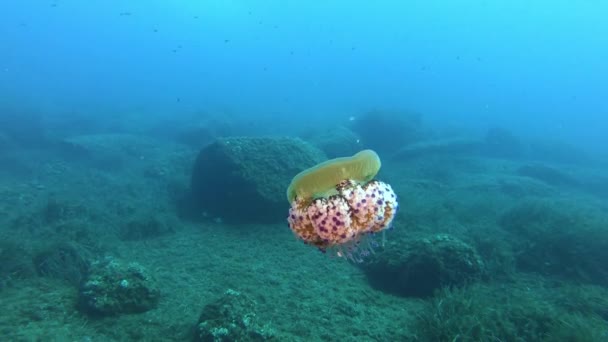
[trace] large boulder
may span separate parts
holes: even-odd
[[[17,146],[29,148],[34,148],[47,147],[51,141],[43,122],[43,116],[39,113],[20,108],[8,108],[3,105],[0,109],[0,135],[7,137]]]
[[[361,144],[360,137],[349,128],[342,126],[338,126],[328,130],[312,134],[309,141],[326,153],[329,158],[333,158],[349,156],[353,155],[363,149],[363,145]]]
[[[288,208],[286,190],[294,176],[301,171],[327,159],[320,150],[300,139],[287,137],[230,137],[219,139],[201,150],[195,162],[192,173],[190,193],[181,205],[182,213],[194,218],[208,217],[229,222],[276,222],[285,218]]]
[[[351,121],[351,128],[361,139],[363,147],[373,149],[380,153],[393,153],[397,150],[410,144],[423,140],[428,134],[423,127],[421,115],[399,111],[393,111],[373,110],[360,115],[355,118]]]
[[[519,138],[510,131],[504,128],[498,127],[492,127],[486,132],[483,151],[487,156],[491,157],[515,159],[524,157],[526,153],[526,146]]]
[[[564,164],[585,165],[592,165],[596,163],[596,159],[580,147],[565,142],[553,141],[536,140],[529,143],[529,158],[533,160]]]
[[[87,277],[83,281],[79,293],[79,308],[84,312],[91,315],[107,316],[132,313],[140,313],[155,308],[160,297],[160,291],[156,282],[142,265],[132,262],[128,264],[112,258],[107,258],[92,264]]]
[[[374,254],[368,262],[361,265],[365,272],[372,286],[386,292],[409,297],[428,297],[433,295],[435,291],[443,287],[457,286],[462,285],[480,278],[484,274],[485,268],[484,263],[474,247],[459,239],[448,234],[438,234],[402,240],[401,242],[388,244],[383,252]]]
[[[518,175],[527,177],[535,179],[546,183],[547,184],[555,186],[577,186],[579,182],[575,178],[571,176],[567,173],[555,168],[539,163],[524,165],[517,170]]]
[[[177,133],[176,132],[175,141],[191,147],[195,149],[199,149],[211,143],[216,139],[216,135],[213,131],[206,127],[195,127],[182,130]]]
[[[26,249],[20,242],[6,240],[3,238],[0,242],[0,263],[0,292],[6,287],[13,285],[17,280],[29,278],[35,275],[35,270],[30,253]]]
[[[517,268],[523,271],[585,283],[590,283],[608,287],[608,233],[606,229],[608,218],[604,211],[594,207],[585,205],[583,201],[575,203],[571,200],[565,201],[533,199],[529,199],[514,205],[506,210],[498,219],[498,223],[511,237]]]
[[[264,322],[259,316],[259,312],[255,301],[246,295],[236,291],[229,289],[219,299],[205,306],[200,316],[196,326],[194,341],[206,342],[241,341],[269,341],[278,339],[274,330],[269,324]]]
[[[480,141],[473,139],[454,138],[452,139],[447,139],[427,141],[411,144],[397,150],[398,151],[391,157],[396,160],[407,160],[419,157],[427,157],[433,155],[456,155],[477,154],[482,144]]]
[[[60,279],[77,286],[87,273],[89,269],[90,263],[86,249],[76,244],[65,242],[61,242],[49,246],[36,254],[33,259],[35,269],[40,276],[51,278]]]

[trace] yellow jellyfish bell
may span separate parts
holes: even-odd
[[[344,180],[352,180],[356,182],[363,183],[370,181],[375,177],[381,166],[381,162],[379,157],[375,151],[369,149],[361,151],[350,157],[344,157],[332,159],[305,170],[296,175],[289,186],[287,192],[287,198],[290,203],[297,197],[302,200],[308,201],[320,197],[325,197],[333,193],[337,184]]]
[[[364,150],[351,157],[338,158],[330,160],[303,171],[294,177],[287,191],[287,197],[291,204],[287,219],[289,227],[296,236],[307,244],[315,246],[323,252],[333,251],[336,256],[358,262],[371,253],[377,244],[372,237],[379,232],[384,236],[384,231],[391,228],[399,206],[397,196],[389,184],[374,179],[382,164],[378,156],[373,150]]]

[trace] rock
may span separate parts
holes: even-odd
[[[0,290],[12,284],[15,280],[28,278],[34,276],[36,272],[33,264],[31,256],[21,244],[13,241],[3,241],[0,241]]]
[[[511,197],[514,199],[519,199],[531,196],[548,196],[555,195],[555,189],[549,185],[541,181],[527,177],[520,177],[506,175],[495,179],[494,187],[492,187],[493,191],[498,191],[503,194]]]
[[[286,191],[292,179],[297,173],[326,159],[323,153],[313,146],[297,138],[259,137],[233,137],[220,139],[200,151],[192,171],[190,193],[181,204],[182,213],[194,218],[206,215],[214,219],[220,219],[227,222],[275,222],[285,219],[289,205],[286,196]]]
[[[485,269],[484,264],[477,252],[473,247],[457,238],[447,234],[438,234],[432,236],[406,240],[389,245],[384,252],[374,254],[369,263],[361,264],[372,286],[384,291],[398,295],[418,297],[429,297],[438,289],[445,286],[457,286],[481,277]]]
[[[565,188],[585,192],[603,198],[608,197],[608,179],[602,169],[592,169],[578,168],[568,167],[567,171],[562,168],[554,167],[538,163],[522,165],[517,171],[518,175],[544,183],[548,186],[552,186],[557,189],[561,189]]]
[[[196,128],[185,129],[177,133],[175,139],[178,142],[189,146],[196,149],[200,149],[209,144],[213,142],[216,138],[215,133],[211,132],[209,128],[205,127],[194,127]]]
[[[537,140],[529,142],[529,158],[533,160],[545,161],[545,162],[566,164],[581,165],[592,165],[596,163],[596,160],[588,152],[577,146],[563,142],[557,141],[543,141]]]
[[[232,136],[243,136],[250,132],[260,133],[260,127],[251,127],[252,123],[260,124],[263,128],[264,123],[260,122],[259,117],[245,119],[237,117],[229,113],[217,112],[219,113],[212,113],[201,111],[197,111],[189,114],[167,117],[152,124],[150,128],[143,130],[147,134],[156,138],[161,137],[190,147],[199,150],[213,141],[218,138]]]
[[[506,158],[519,158],[524,157],[526,153],[526,149],[523,143],[510,131],[506,129],[497,127],[493,127],[486,132],[485,141],[483,148],[486,155],[491,157]]]
[[[515,255],[516,266],[520,270],[553,277],[560,277],[566,280],[608,286],[608,271],[605,266],[608,262],[608,234],[606,230],[607,217],[604,210],[587,207],[583,202],[577,203],[570,201],[564,202],[534,199],[529,199],[516,204],[512,207],[507,209],[498,219],[499,226],[510,234]]]
[[[78,285],[85,276],[89,267],[89,263],[88,254],[85,249],[73,243],[62,242],[51,245],[35,255],[33,259],[35,268],[37,272],[40,276],[64,280],[74,285]]]
[[[145,136],[118,133],[116,134],[101,134],[83,135],[75,136],[65,139],[64,142],[73,145],[80,150],[85,151],[92,155],[107,155],[116,158],[122,158],[137,159],[161,152],[162,145],[153,139]]]
[[[275,340],[275,334],[273,329],[267,324],[263,325],[257,314],[256,302],[245,295],[230,289],[225,292],[221,298],[216,301],[205,306],[197,323],[195,341],[206,342],[251,341],[266,341]]]
[[[126,313],[138,313],[148,311],[156,306],[160,297],[160,291],[155,281],[142,266],[136,263],[123,263],[110,257],[92,264],[87,277],[82,284],[79,293],[79,306],[82,311],[94,315],[116,315]]]
[[[480,141],[473,139],[445,139],[443,140],[427,141],[413,144],[399,149],[392,157],[393,159],[400,160],[405,160],[418,157],[441,154],[448,154],[452,155],[457,154],[477,154],[482,144]]]
[[[68,138],[62,142],[61,153],[66,157],[72,160],[81,160],[89,166],[104,170],[110,170],[114,171],[122,169],[130,162],[142,157],[142,151],[147,151],[151,149],[152,144],[151,139],[127,134],[93,134],[91,135],[81,135]]]
[[[578,181],[564,172],[552,167],[546,165],[540,164],[532,164],[528,165],[521,166],[517,171],[517,175],[524,176],[538,180],[550,185],[557,186],[574,186],[578,185]]]
[[[393,153],[398,149],[404,146],[420,141],[427,134],[423,131],[421,115],[399,112],[373,110],[356,117],[352,122],[352,130],[360,137],[364,148],[370,148],[375,150],[379,153]]]
[[[20,108],[7,108],[3,106],[0,110],[0,134],[4,135],[9,138],[12,142],[21,147],[30,148],[34,148],[47,147],[52,140],[48,137],[48,133],[43,122],[44,117],[42,114]]]
[[[136,215],[130,219],[126,221],[119,233],[122,240],[140,240],[151,239],[174,232],[179,224],[176,218],[172,216],[162,215],[151,212],[147,212]]]
[[[581,189],[588,192],[600,197],[604,198],[608,198],[608,178],[604,175],[597,175],[595,176],[589,177],[585,180],[581,186]]]
[[[75,136],[66,139],[62,142],[61,151],[63,157],[75,162],[80,162],[89,167],[114,172],[126,170],[130,172],[143,172],[145,176],[153,178],[159,176],[163,177],[174,172],[183,172],[181,163],[191,158],[192,151],[186,150],[183,146],[136,134],[95,134]]]
[[[313,135],[308,141],[319,147],[330,158],[344,157],[353,155],[363,149],[359,136],[347,127],[340,126],[338,127],[324,132],[320,134]]]

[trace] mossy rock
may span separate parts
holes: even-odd
[[[509,234],[516,258],[516,264],[519,270],[550,276],[556,276],[571,280],[608,286],[608,271],[605,266],[608,262],[608,233],[605,228],[608,222],[608,218],[604,213],[581,204],[568,201],[527,200],[519,203],[506,210],[498,219],[498,224]]]
[[[416,332],[416,340],[425,341],[601,341],[606,340],[606,321],[592,311],[603,310],[588,302],[589,299],[578,296],[574,299],[577,307],[563,307],[561,291],[565,289],[533,281],[519,281],[521,282],[485,284],[480,283],[457,289],[444,289],[426,303],[426,307],[417,314],[417,318],[411,329]],[[591,311],[580,310],[582,301]],[[596,290],[595,294],[602,294]],[[585,290],[581,288],[577,292]]]
[[[352,155],[363,149],[362,146],[360,137],[349,128],[343,126],[339,126],[318,134],[313,134],[309,140],[327,154],[328,158],[334,158]]]
[[[433,140],[415,143],[406,146],[400,149],[392,155],[392,158],[396,160],[406,161],[411,159],[420,157],[427,158],[430,156],[439,155],[447,155],[451,156],[460,155],[466,155],[477,154],[482,145],[480,141],[473,139],[454,138],[450,139]]]
[[[369,148],[375,150],[381,154],[391,154],[404,146],[424,140],[429,135],[422,123],[422,115],[415,113],[410,113],[402,111],[380,110],[373,110],[357,116],[352,120],[350,128],[360,137],[363,148]]]
[[[541,164],[532,164],[528,165],[521,166],[517,171],[518,175],[527,177],[538,180],[550,185],[557,186],[574,186],[578,185],[578,181],[566,173],[561,171],[556,168]]]
[[[36,270],[39,275],[45,277],[59,279],[66,281],[74,285],[78,285],[85,276],[88,270],[89,264],[89,252],[83,247],[75,243],[63,242],[59,242],[42,249],[34,255],[33,261]]]
[[[520,139],[507,129],[499,127],[492,127],[486,132],[483,149],[482,149],[485,155],[490,157],[507,158],[521,158],[525,156],[526,152],[526,146]]]
[[[232,137],[219,139],[201,150],[195,162],[192,173],[190,194],[181,205],[182,212],[194,218],[207,216],[229,222],[277,222],[285,218],[289,204],[285,197],[285,192],[291,181],[292,177],[301,171],[321,162],[327,158],[322,152],[310,144],[300,139],[287,137]]]
[[[48,133],[44,123],[44,118],[43,114],[20,108],[11,108],[0,104],[0,134],[6,136],[17,146],[29,148],[45,148],[54,142],[48,137]]]
[[[529,150],[528,157],[532,160],[545,161],[545,162],[562,164],[583,165],[591,165],[595,163],[595,159],[588,153],[584,150],[572,144],[558,141],[537,140],[529,142]]]
[[[157,214],[149,212],[145,212],[137,215],[126,221],[124,225],[121,228],[119,234],[122,240],[143,240],[150,239],[169,234],[175,232],[179,223],[175,217]]]
[[[15,280],[28,278],[35,275],[35,270],[30,253],[19,243],[12,241],[0,241],[0,290],[12,284]]]
[[[275,331],[267,324],[263,324],[257,314],[256,302],[245,294],[229,289],[217,300],[205,306],[197,323],[195,341],[206,342],[252,341],[266,341],[275,340]]]
[[[176,134],[175,139],[176,142],[189,146],[195,149],[199,149],[213,142],[216,138],[216,134],[207,127],[200,127],[188,128],[180,131]]]
[[[160,297],[160,291],[153,277],[140,265],[134,262],[125,263],[110,257],[92,264],[88,276],[83,282],[79,292],[79,308],[86,313],[93,315],[108,316],[129,313],[138,313],[148,311],[156,306]]]
[[[480,278],[485,273],[485,266],[480,256],[472,246],[453,236],[446,234],[437,234],[429,236],[422,236],[415,238],[387,244],[387,248],[381,253],[376,253],[368,262],[361,265],[365,272],[372,286],[386,292],[409,297],[427,297],[433,295],[435,291],[443,287],[458,286]]]

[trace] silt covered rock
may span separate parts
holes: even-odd
[[[326,131],[314,134],[308,140],[315,144],[317,146],[331,158],[343,157],[352,155],[361,150],[363,146],[358,135],[348,128],[343,126],[338,126]]]
[[[484,271],[484,264],[477,252],[473,247],[457,238],[447,234],[437,234],[409,240],[388,246],[384,252],[375,254],[369,263],[362,265],[372,285],[384,291],[404,296],[421,297],[431,296],[439,288],[447,286],[457,286],[480,277]]]
[[[148,311],[156,306],[161,295],[155,281],[142,266],[136,263],[124,263],[112,258],[108,258],[92,264],[87,277],[82,284],[79,294],[80,308],[85,312],[96,315],[114,315],[126,313],[136,313]]]
[[[216,301],[205,306],[197,323],[195,341],[208,342],[249,341],[266,341],[275,340],[275,334],[273,329],[267,324],[263,324],[256,313],[256,302],[244,294],[233,290],[229,289]]]
[[[323,152],[302,140],[296,138],[262,137],[232,137],[219,139],[201,150],[196,160],[192,173],[190,194],[182,204],[182,210],[194,217],[206,216],[231,222],[276,222],[284,219],[289,205],[286,196],[286,190],[293,176],[307,168],[325,160]]]

